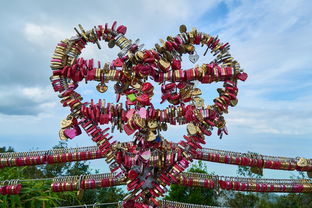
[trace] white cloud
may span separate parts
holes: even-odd
[[[243,127],[248,132],[253,134],[262,133],[285,134],[303,134],[310,132],[309,128],[300,126],[310,126],[311,119],[299,115],[312,115],[307,105],[312,99],[308,97],[301,97],[282,101],[267,97],[273,92],[288,93],[283,90],[283,85],[292,85],[291,89],[302,88],[304,84],[309,88],[309,83],[293,83],[295,73],[305,73],[309,64],[312,44],[309,40],[312,33],[311,21],[305,20],[308,13],[307,7],[302,6],[303,2],[294,3],[290,1],[284,3],[268,1],[260,2],[254,2],[242,1],[240,5],[233,7],[228,3],[230,10],[225,19],[209,24],[210,28],[202,29],[207,32],[212,29],[219,30],[222,41],[231,43],[233,56],[238,59],[249,74],[249,78],[245,83],[240,83],[239,105],[235,108],[230,110],[229,121],[231,125]],[[125,10],[123,17],[128,23],[129,32],[138,34],[129,34],[130,36],[139,37],[148,45],[153,45],[153,40],[144,38],[161,34],[168,35],[167,31],[178,31],[176,23],[191,22],[195,23],[204,13],[216,7],[216,2],[198,2],[194,4],[188,1],[159,1],[155,2],[141,1],[122,5],[129,8],[140,5],[141,10],[134,16]],[[64,27],[74,35],[72,28],[77,25],[68,26],[62,25],[56,26],[33,23],[26,23],[24,33],[29,41],[43,46],[47,42],[51,42],[70,37],[69,32],[65,32]],[[104,46],[100,52],[94,45],[87,47],[83,52],[83,57],[104,61],[111,61],[118,50],[113,51]],[[27,96],[32,96],[34,100],[38,99],[43,92],[32,89],[26,89],[22,91]],[[115,14],[116,10],[112,9],[106,14]],[[135,19],[144,16],[138,24]],[[285,119],[292,119],[291,123],[284,122]],[[152,23],[152,30],[144,30],[147,28],[151,28]],[[291,110],[291,116],[287,116]],[[157,96],[155,91],[155,101]]]
[[[30,23],[26,23],[25,28],[24,30],[26,34],[28,39],[31,41],[35,41],[37,39],[35,38],[41,37],[43,36],[45,32],[44,33],[43,28],[35,24]]]
[[[308,11],[307,7],[303,6],[306,3],[297,3],[295,4],[291,1],[281,3],[277,1],[264,1],[252,3],[247,1],[230,12],[227,18],[222,24],[215,27],[222,28],[221,35],[232,44],[233,53],[251,75],[255,75],[256,80],[253,80],[253,84],[279,81],[283,75],[294,70],[300,71],[304,69],[310,61],[308,54],[311,54],[311,49],[312,44],[310,38],[312,31],[312,21],[307,19]]]
[[[232,3],[229,3],[231,9],[226,18],[211,26],[216,31],[220,31],[221,41],[230,42],[232,55],[240,62],[242,66],[249,75],[249,77],[245,83],[240,83],[239,101],[238,106],[230,110],[230,114],[226,116],[230,126],[244,129],[244,133],[259,134],[265,133],[274,134],[300,135],[312,133],[311,127],[312,123],[312,112],[309,106],[312,100],[311,93],[311,82],[309,77],[304,75],[310,75],[311,61],[312,53],[311,48],[312,44],[310,40],[312,33],[312,23],[308,6],[310,3],[306,1],[262,1],[252,2],[243,0],[239,6],[231,7]]]
[[[32,43],[32,46],[38,46],[47,48],[48,47],[52,44],[56,44],[57,42],[66,38],[70,38],[70,28],[66,29],[66,30],[62,28],[62,25],[57,26],[53,25],[46,25],[40,24],[33,22],[26,22],[24,26],[23,31],[24,35],[29,42]]]
[[[48,9],[47,2],[41,3],[37,2],[31,16],[12,11],[11,15],[15,15],[22,23],[21,30],[15,33],[23,42],[23,48],[37,50],[35,54],[46,54],[51,52],[59,40],[70,37],[75,34],[73,27],[80,23],[87,29],[93,26],[107,22],[112,23],[114,19],[128,27],[127,37],[134,39],[139,37],[148,49],[160,38],[176,34],[180,24],[185,24],[189,27],[204,25],[199,31],[217,33],[223,42],[231,42],[231,52],[240,62],[249,74],[249,79],[244,83],[240,83],[239,101],[238,106],[230,110],[230,114],[226,116],[228,124],[230,135],[222,140],[217,139],[215,130],[212,137],[207,138],[207,147],[243,151],[251,150],[274,154],[293,154],[287,151],[296,143],[290,141],[273,146],[279,140],[263,142],[263,137],[291,137],[311,134],[312,117],[310,107],[312,101],[309,78],[302,82],[295,75],[308,74],[310,67],[312,27],[309,1],[243,1],[233,7],[236,1],[223,1],[230,5],[229,12],[224,19],[219,18],[218,22],[213,19],[201,19],[203,15],[217,8],[217,1],[140,1],[121,1],[116,4],[95,1],[93,7],[85,7],[85,2],[69,5],[65,2],[63,8]],[[0,115],[1,135],[10,135],[10,142],[2,140],[2,145],[11,144],[27,151],[32,146],[38,146],[42,149],[47,149],[57,142],[57,134],[59,121],[67,115],[69,111],[61,106],[56,95],[50,86],[41,88],[34,86],[28,87],[20,86],[12,88],[0,87],[0,107],[19,109],[18,113],[34,108],[36,114],[16,116],[16,114]],[[99,50],[93,45],[87,47],[83,52],[82,57],[93,58],[106,62],[116,56],[117,51],[108,49],[102,41],[103,50]],[[280,101],[279,96],[270,96],[278,89],[283,93],[287,93],[286,86],[296,91],[304,89],[306,93],[300,94],[296,93],[296,97]],[[181,130],[185,131],[185,127],[170,127],[166,135],[169,140],[177,141],[181,139]],[[28,58],[34,61],[38,70],[48,70],[49,60],[45,57],[38,60],[30,53]],[[94,144],[85,135],[69,142],[79,146]],[[298,151],[309,152],[306,144],[296,146]],[[12,77],[16,77],[14,73],[19,74],[18,67],[12,67],[11,71]],[[76,15],[72,18],[73,11],[83,11],[83,15]],[[88,88],[83,93],[86,97],[91,93]],[[13,28],[19,28],[15,24],[10,22]],[[92,96],[97,92],[92,87]],[[124,135],[123,140],[132,140]],[[34,6],[27,2],[27,8]],[[14,54],[23,50],[9,52]],[[252,135],[250,142],[245,141]]]
[[[54,107],[57,101],[57,97],[50,86],[44,87],[25,87],[19,86],[13,87],[1,87],[0,94],[0,100],[2,101],[0,104],[0,114],[13,115],[31,115],[35,116],[41,113],[48,113],[46,112],[52,113],[51,111]]]
[[[172,20],[188,21],[188,18],[194,18],[196,19],[201,16],[202,13],[212,8],[216,5],[218,1],[202,1],[202,0],[194,2],[189,1],[185,0],[175,0],[171,1],[163,0],[160,0],[156,1],[142,1],[143,10],[150,14],[157,16],[161,18],[163,17],[167,18],[169,23],[170,18]],[[147,18],[148,20],[148,15]]]
[[[43,101],[50,100],[51,99],[51,95],[52,91],[51,86],[48,86],[44,88],[38,87],[31,87],[19,88],[18,91],[24,96],[37,102],[41,102]]]

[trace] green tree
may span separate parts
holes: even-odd
[[[168,194],[165,198],[167,200],[177,201],[180,202],[197,204],[208,205],[217,205],[217,202],[214,195],[214,191],[212,189],[208,189],[203,187],[190,187],[178,185],[173,184],[172,186],[171,184]],[[204,165],[202,161],[198,161],[198,163],[194,165],[192,165],[188,172],[199,173],[208,173],[207,171],[207,167]]]
[[[87,161],[76,161],[78,162],[66,163],[46,164],[47,165],[38,166],[44,175],[44,176],[49,178],[54,177],[66,175],[73,175],[90,174],[91,169],[90,171],[89,165],[85,162]],[[65,142],[58,142],[60,143],[52,148],[55,149],[62,149],[67,148],[67,143]]]
[[[269,208],[273,208],[277,207],[282,208],[305,208],[312,207],[312,194],[302,193],[297,194],[295,193],[286,194],[264,193],[239,192],[229,191],[223,191],[223,197],[225,202],[224,205],[236,208],[246,207]],[[262,174],[255,174],[250,167],[242,166],[238,166],[237,175],[245,177],[258,178],[262,178]],[[305,175],[300,171],[299,174],[296,178],[300,179],[304,179]],[[251,154],[257,154],[255,153],[248,153]]]
[[[304,193],[297,194],[291,193],[292,194],[283,195],[278,198],[275,204],[276,206],[274,207],[292,208],[311,208],[312,206],[312,194]]]
[[[123,191],[119,188],[114,187],[97,190],[85,190],[81,197],[77,196],[77,191],[56,193],[51,191],[51,181],[34,181],[28,182],[23,181],[20,195],[0,195],[0,208],[17,207],[23,207],[36,208],[42,207],[46,208],[60,206],[65,206],[79,204],[92,204],[96,202],[114,202],[120,200],[124,197]],[[86,162],[75,162],[71,163],[61,163],[37,166],[17,167],[5,168],[0,171],[0,181],[14,179],[50,178],[65,175],[73,175],[90,174],[92,170],[91,170]],[[66,148],[68,144],[62,142],[52,148],[57,149]],[[7,148],[0,148],[0,152],[12,152],[15,150],[11,147]]]
[[[237,192],[239,193],[234,193],[234,195],[230,195],[233,197],[229,197],[227,201],[226,205],[235,208],[251,208],[256,206],[257,202],[260,199],[255,194],[251,193],[243,193]]]
[[[255,208],[253,207],[261,208],[268,208],[272,207],[272,204],[269,199],[275,197],[275,195],[264,193],[241,192],[229,191],[223,191],[222,194],[222,198],[223,196],[225,202],[224,205],[227,206],[235,208]],[[237,173],[237,175],[241,177],[256,178],[262,178],[263,175],[261,170],[259,169],[246,166],[238,166]],[[252,152],[248,152],[248,155],[253,155],[255,156],[259,154]]]

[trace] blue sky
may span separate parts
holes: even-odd
[[[49,149],[58,142],[59,121],[68,114],[68,109],[62,108],[56,95],[53,91],[49,81],[50,72],[49,61],[55,46],[59,40],[70,37],[75,34],[73,28],[81,23],[86,29],[100,24],[111,23],[115,20],[128,27],[127,36],[133,39],[140,38],[146,49],[150,48],[162,38],[177,34],[179,25],[185,24],[190,28],[195,27],[200,31],[219,36],[222,42],[230,42],[232,54],[250,76],[246,82],[239,85],[239,103],[235,108],[231,108],[226,116],[227,124],[230,134],[220,141],[215,133],[207,139],[206,147],[244,152],[251,151],[263,154],[294,157],[299,156],[311,158],[312,112],[311,108],[312,96],[311,60],[312,56],[312,28],[311,1],[217,1],[185,1],[169,1],[165,0],[149,1],[95,1],[91,3],[84,1],[5,1],[0,8],[0,24],[1,28],[0,39],[0,101],[0,146],[13,146],[17,151],[42,150]],[[90,45],[81,55],[86,58],[94,58],[103,62],[110,62],[116,55],[119,50],[110,50],[106,47],[99,51],[96,46]],[[236,166],[207,163],[210,170],[221,175],[236,175]],[[110,98],[113,94],[98,95],[94,84],[81,87],[80,91],[86,99],[103,97]],[[178,141],[182,136],[185,126],[174,126],[165,135],[169,140]],[[67,143],[72,147],[94,145],[89,137],[84,134]],[[216,94],[214,86],[200,86],[205,92],[205,99],[208,104]],[[265,177],[289,177],[290,172],[273,171],[265,170]],[[98,160],[91,163],[92,167],[108,171],[104,161]],[[211,55],[199,60],[199,64],[210,62]],[[122,134],[114,138],[125,141],[132,139]],[[191,67],[190,63],[182,63],[186,67]]]

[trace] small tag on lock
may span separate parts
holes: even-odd
[[[167,125],[164,121],[163,123],[162,121],[161,128],[163,131],[167,131],[168,126]]]
[[[155,140],[156,139],[156,135],[151,131],[150,130],[147,137],[147,141],[149,141],[150,142]]]
[[[97,90],[101,93],[105,93],[106,92],[108,88],[105,84],[99,83],[96,87]]]
[[[81,189],[77,191],[77,197],[80,201],[83,197],[84,193],[84,189]]]
[[[59,138],[62,140],[66,141],[67,139],[65,135],[64,134],[64,129],[60,129],[59,132]]]
[[[199,57],[199,56],[196,52],[195,50],[193,54],[189,54],[189,60],[194,64],[198,61]]]
[[[118,58],[114,60],[113,59],[113,64],[112,62],[113,66],[117,67],[121,67],[123,64],[123,63],[122,59]]]
[[[194,97],[193,100],[194,100],[194,104],[197,108],[201,108],[205,106],[204,101],[205,100],[199,97]]]
[[[258,167],[251,167],[250,170],[252,173],[262,176],[263,174],[263,169]]]
[[[157,143],[161,142],[161,136],[156,136],[155,142],[156,141]]]
[[[191,122],[187,125],[187,132],[191,135],[196,135],[197,133],[197,129],[195,125]]]
[[[145,160],[149,160],[151,157],[151,152],[149,149],[148,151],[143,152],[139,155]]]
[[[140,108],[139,113],[140,117],[144,119],[148,118],[147,117],[147,112],[146,108],[142,108],[144,107]]]
[[[70,127],[73,123],[72,119],[74,118],[70,115],[65,119],[64,119],[60,122],[60,126],[62,129]]]
[[[116,40],[112,39],[108,42],[108,47],[111,48],[113,48],[115,45],[115,41]]]
[[[303,157],[299,158],[299,160],[297,161],[297,165],[300,167],[304,167],[308,165],[308,161],[304,158]]]

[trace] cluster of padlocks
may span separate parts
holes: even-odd
[[[53,192],[74,191],[121,185],[126,185],[129,193],[119,206],[140,208],[159,207],[199,207],[199,206],[168,201],[158,201],[168,190],[168,186],[172,184],[238,191],[265,192],[312,193],[311,180],[283,180],[244,178],[216,176],[206,174],[184,173],[194,159],[235,165],[250,166],[256,173],[265,168],[285,170],[307,171],[311,176],[312,164],[311,160],[303,158],[287,158],[234,152],[204,148],[205,136],[211,136],[215,127],[220,138],[228,132],[224,115],[228,113],[228,106],[234,107],[238,101],[238,81],[246,81],[247,75],[229,52],[230,44],[221,42],[217,37],[193,29],[189,32],[184,24],[180,26],[180,33],[174,36],[169,36],[151,49],[145,49],[138,39],[133,41],[125,37],[127,28],[114,22],[110,27],[108,24],[96,26],[90,30],[86,30],[79,24],[79,29],[75,28],[76,35],[57,44],[51,60],[52,75],[50,78],[53,89],[57,92],[63,106],[70,109],[69,115],[61,121],[59,135],[62,140],[72,139],[81,134],[83,129],[97,145],[96,147],[87,147],[18,153],[0,153],[0,168],[69,162],[104,158],[112,173],[92,175],[66,176],[43,180],[52,180],[51,187]],[[88,43],[96,44],[100,48],[100,41],[107,41],[109,49],[117,46],[121,49],[116,58],[103,64],[92,59],[87,60],[79,56]],[[116,102],[100,99],[96,101],[92,99],[88,102],[83,101],[83,97],[77,90],[81,81],[89,82],[93,81],[98,82],[97,92],[104,93],[108,90],[107,82],[114,82],[114,91],[116,95]],[[196,49],[197,45],[205,46],[212,54],[214,59],[207,63],[187,69],[182,69],[182,56],[187,53],[191,62],[195,64],[199,58]],[[205,105],[202,95],[206,92],[197,87],[196,83],[207,84],[221,81],[222,87],[217,89],[218,97],[212,99],[213,105]],[[187,132],[178,143],[169,142],[161,133],[169,129],[170,125],[185,125]],[[0,181],[0,194],[19,194],[22,187],[22,180]],[[153,82],[160,85],[160,103],[169,102],[168,108],[160,109],[156,108],[152,100],[155,93]],[[127,142],[113,141],[114,130],[125,133],[134,140]],[[123,95],[125,102],[119,102]],[[102,125],[108,125],[104,129]]]
[[[81,126],[97,145],[103,156],[117,179],[126,182],[130,194],[126,196],[124,206],[129,207],[136,203],[143,206],[149,200],[149,206],[158,206],[157,197],[162,196],[167,190],[166,186],[178,181],[179,175],[184,171],[205,143],[205,136],[210,136],[214,127],[218,128],[218,135],[227,134],[223,113],[228,113],[228,107],[237,105],[238,80],[246,81],[247,76],[229,53],[229,43],[221,43],[218,38],[198,31],[194,28],[189,33],[183,24],[180,28],[180,33],[175,36],[168,36],[166,41],[161,40],[161,44],[155,44],[155,48],[143,50],[143,45],[139,45],[139,40],[133,41],[125,37],[127,28],[114,22],[110,28],[107,24],[86,30],[79,24],[79,30],[75,28],[77,35],[69,39],[65,39],[58,44],[52,57],[51,64],[52,73],[51,80],[53,88],[58,93],[64,107],[68,106],[72,112],[61,122],[60,139],[72,139],[81,133]],[[115,82],[114,87],[117,104],[101,99],[97,102],[82,102],[82,97],[76,90],[82,80],[99,82],[96,88],[101,94],[108,90],[107,82]],[[94,63],[93,59],[85,60],[79,56],[87,43],[96,43],[100,49],[101,40],[107,41],[110,48],[118,46],[121,50],[112,62],[106,62],[102,66],[100,62]],[[188,54],[191,62],[195,63],[199,57],[196,51],[195,45],[205,46],[215,57],[213,61],[188,69],[182,69],[182,54]],[[223,88],[217,88],[219,96],[213,100],[213,105],[205,106],[201,89],[195,86],[194,81],[204,84],[215,82],[223,82]],[[168,130],[168,124],[173,125],[187,124],[187,133],[177,145],[171,143],[162,136],[161,132]],[[110,124],[112,131],[116,129],[129,135],[133,135],[134,142],[123,144],[117,141],[111,142],[112,135],[108,132],[109,128],[103,129],[100,125]],[[154,94],[154,87],[151,80],[161,86],[161,103],[169,102],[169,106],[164,109],[155,108],[152,101]],[[119,103],[120,96],[125,96],[127,102]],[[155,157],[155,153],[160,153],[161,157]],[[173,154],[164,155],[171,150]]]

